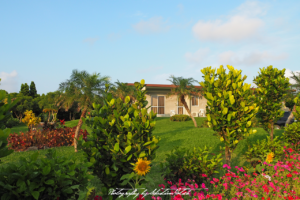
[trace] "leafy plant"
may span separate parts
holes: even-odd
[[[250,173],[258,166],[257,168],[260,168],[260,173],[261,171],[262,165],[264,162],[266,158],[267,154],[271,153],[270,152],[274,153],[274,161],[276,162],[279,160],[283,160],[284,151],[284,146],[288,146],[288,144],[282,141],[283,137],[276,136],[273,141],[270,140],[270,136],[266,136],[268,138],[260,141],[258,140],[252,145],[251,146],[249,141],[248,144],[248,149],[243,156],[251,165],[252,167],[249,172]]]
[[[285,69],[281,70],[274,68],[271,65],[266,68],[260,69],[262,73],[252,81],[258,86],[257,91],[256,97],[256,101],[259,106],[258,114],[257,116],[262,124],[265,131],[270,133],[270,139],[273,140],[274,125],[283,115],[285,111],[281,111],[282,102],[284,98],[287,94],[289,90],[289,78],[284,78]]]
[[[151,111],[148,115],[146,107],[148,103],[145,96],[146,91],[141,90],[144,86],[144,79],[141,83],[135,82],[134,84],[137,89],[137,101],[133,104],[129,104],[130,100],[129,96],[126,97],[124,103],[120,98],[116,99],[112,98],[112,94],[108,92],[109,87],[108,83],[105,90],[103,106],[93,103],[96,116],[91,118],[85,118],[83,119],[86,124],[92,128],[91,138],[89,142],[84,142],[80,137],[78,144],[78,148],[84,150],[84,155],[88,160],[88,161],[93,163],[92,169],[94,174],[101,180],[104,185],[102,192],[107,196],[109,188],[122,188],[120,179],[123,175],[132,173],[133,171],[130,163],[134,163],[138,161],[138,158],[143,158],[147,157],[148,160],[153,160],[155,157],[155,152],[160,147],[156,144],[161,140],[152,135],[156,121],[154,121],[156,114]]]
[[[19,166],[9,163],[7,167],[2,167],[0,171],[0,196],[2,200],[17,199],[31,200],[34,199],[59,199],[68,199],[73,198],[78,199],[80,191],[84,191],[88,184],[88,180],[95,177],[87,173],[88,167],[92,165],[90,162],[86,162],[76,165],[75,163],[77,159],[64,157],[57,157],[56,151],[52,149],[47,150],[46,158],[42,158],[37,160],[39,153],[37,152],[30,156],[29,161],[22,157],[19,160],[20,164]]]
[[[41,123],[41,118],[35,117],[35,114],[30,110],[31,111],[26,110],[24,119],[22,119],[22,121],[24,124],[25,122],[27,127],[32,128],[32,126],[34,126],[38,124],[40,121]]]
[[[207,117],[200,126],[197,127],[202,128],[209,128],[208,124],[209,120],[208,122]]]
[[[170,154],[166,154],[167,158],[166,159],[166,163],[160,163],[160,166],[163,173],[164,178],[173,182],[177,182],[180,178],[184,182],[188,181],[188,179],[195,180],[195,182],[200,183],[204,182],[207,179],[204,177],[209,176],[209,177],[214,174],[219,173],[216,169],[223,164],[222,162],[222,153],[217,156],[212,156],[212,158],[208,159],[208,155],[209,155],[208,151],[209,149],[205,146],[203,150],[200,148],[196,149],[195,146],[192,152],[186,150],[185,148],[179,149],[179,147],[175,147]],[[205,174],[206,176],[201,176]]]
[[[186,121],[191,120],[190,116],[186,115],[175,115],[171,117],[170,120],[173,121]]]
[[[208,125],[215,131],[214,134],[220,138],[220,141],[224,141],[225,145],[225,154],[226,164],[230,166],[231,155],[233,150],[237,147],[239,141],[252,134],[256,133],[256,130],[252,130],[253,125],[251,121],[255,116],[258,110],[257,104],[253,103],[254,99],[253,93],[250,89],[250,84],[243,84],[243,81],[247,78],[246,74],[241,80],[241,70],[237,71],[232,66],[226,65],[229,70],[229,74],[225,74],[225,68],[224,70],[222,64],[217,71],[217,73],[209,67],[202,69],[201,71],[204,75],[204,82],[199,82],[205,92],[204,96],[207,100],[206,113],[207,113]],[[218,80],[214,80],[218,75]]]
[[[0,127],[3,127],[4,125],[5,119],[7,119],[10,117],[11,117],[10,109],[17,103],[18,99],[15,102],[11,103],[10,95],[8,95],[6,104],[4,104],[3,100],[5,99],[6,95],[5,91],[0,91]],[[12,153],[13,153],[13,150],[9,150],[7,146],[8,143],[7,138],[10,132],[10,129],[1,130],[0,128],[0,158],[6,157]],[[1,164],[1,159],[0,162]]]
[[[12,145],[8,148],[17,151],[24,151],[29,148],[27,147],[35,146],[39,149],[43,149],[45,145],[46,146],[51,147],[68,146],[72,146],[74,141],[74,139],[75,131],[77,127],[76,126],[72,128],[57,129],[55,130],[50,130],[48,129],[43,131],[39,130],[35,132],[29,132],[17,134],[16,133],[12,134],[9,135],[7,139],[9,145]],[[88,134],[86,130],[81,129],[79,134],[82,135],[84,140],[87,141],[87,136]]]
[[[11,116],[7,121],[5,125],[7,128],[11,128],[20,124],[19,120],[15,118],[13,118],[12,114]]]

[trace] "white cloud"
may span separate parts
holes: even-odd
[[[253,38],[257,37],[258,29],[264,25],[263,21],[259,19],[251,19],[241,16],[232,16],[229,21],[222,24],[220,19],[213,22],[204,22],[200,21],[195,25],[194,25],[192,29],[196,38],[200,40],[217,41],[221,41],[238,42],[245,39]]]
[[[0,85],[0,89],[6,90],[6,91],[10,93],[14,92],[18,92],[19,88],[20,87],[18,83],[17,78],[18,75],[16,70],[15,70],[10,73],[11,74],[4,72],[0,72],[0,79],[1,77]]]
[[[204,49],[200,49],[195,52],[196,53],[187,52],[185,55],[186,60],[191,63],[195,64],[199,64],[200,63],[206,59],[210,50],[208,49],[210,48],[206,48]]]
[[[88,44],[92,45],[98,40],[99,40],[98,36],[97,38],[87,38],[82,41],[85,43],[90,43]]]
[[[258,64],[264,64],[264,62],[277,61],[283,60],[287,58],[288,58],[288,54],[284,53],[276,55],[270,53],[266,51],[261,52],[257,51],[252,51],[252,52],[245,55],[237,54],[231,51],[227,51],[222,53],[219,55],[219,62],[224,64],[225,65],[241,65],[252,66]]]
[[[163,67],[161,66],[159,67],[151,67],[144,69],[137,70],[137,73],[152,73],[157,71],[161,69],[163,69]]]
[[[152,18],[151,18],[147,21],[142,20],[136,24],[132,25],[132,26],[135,30],[136,31],[141,34],[147,34],[163,32],[168,31],[170,28],[171,27],[166,25],[167,22],[163,22],[162,19],[162,17],[154,17]]]
[[[223,22],[222,20],[218,19],[214,21],[206,21],[200,20],[193,26],[192,30],[194,35],[197,39],[215,42],[238,42],[249,39],[260,39],[262,29],[265,24],[263,20],[256,16],[265,15],[268,7],[263,4],[256,1],[246,1],[246,2],[233,11],[232,14],[226,17],[228,20]]]

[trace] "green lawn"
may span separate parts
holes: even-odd
[[[202,148],[206,145],[208,147],[212,147],[212,153],[219,153],[220,147],[224,147],[223,143],[215,136],[213,135],[213,131],[209,128],[195,128],[193,124],[192,120],[185,122],[173,122],[167,117],[163,118],[156,118],[157,122],[153,134],[162,138],[159,144],[159,148],[157,151],[157,155],[156,159],[152,161],[152,166],[149,174],[155,182],[155,187],[148,187],[148,191],[152,191],[159,188],[158,185],[162,183],[166,184],[161,174],[159,163],[164,161],[166,157],[165,154],[169,153],[176,146],[178,146],[193,150],[193,147],[198,147]],[[247,149],[246,142],[245,140],[239,143],[232,156],[231,166],[233,172],[236,172],[234,166],[244,166],[245,160],[241,157]],[[4,163],[0,165],[0,166],[4,166],[8,163],[17,162],[19,156],[28,157],[34,152],[14,152],[13,154],[1,159]],[[249,137],[251,143],[257,140],[265,139],[268,134],[261,128],[256,128],[257,133],[250,136]],[[74,147],[58,147],[57,150],[58,156],[70,156],[75,154]],[[27,131],[27,128],[24,124],[11,129],[11,132]],[[96,187],[96,194],[100,195],[99,180],[94,179],[90,183]],[[68,121],[64,124],[68,127],[77,126],[78,120],[73,121]],[[284,131],[279,129],[274,131],[274,136],[281,136]],[[195,118],[198,125],[201,125],[206,118]],[[83,158],[82,152],[78,151],[76,155],[79,158]],[[41,156],[45,155],[45,150],[39,150]],[[221,177],[224,175],[224,170],[219,169]],[[86,129],[90,132],[90,128],[83,125],[82,129]],[[223,163],[225,163],[225,158],[223,158]],[[219,175],[215,176],[219,178]]]

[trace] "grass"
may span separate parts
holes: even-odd
[[[224,145],[217,137],[213,135],[214,131],[209,128],[195,128],[192,120],[184,122],[172,122],[169,117],[161,117],[156,119],[157,122],[153,134],[160,137],[159,148],[156,153],[157,154],[156,159],[152,161],[152,166],[149,174],[154,181],[155,185],[147,187],[149,192],[160,187],[157,186],[162,183],[167,185],[163,179],[159,165],[160,162],[165,162],[166,154],[171,152],[174,147],[179,146],[191,150],[195,147],[203,148],[204,146],[211,147],[211,153],[220,154],[220,147],[224,147]],[[233,152],[231,161],[232,171],[235,172],[234,166],[248,166],[242,156],[247,150],[247,140],[241,140],[237,147]],[[0,159],[3,163],[0,166],[5,166],[9,163],[16,163],[19,159],[22,156],[26,158],[30,157],[34,153],[33,151],[29,152],[15,152],[8,156]],[[81,150],[76,154],[75,154],[73,146],[68,147],[58,147],[56,148],[58,156],[66,156],[66,157],[74,155],[79,158],[84,158]],[[266,139],[269,134],[261,128],[255,128],[258,132],[248,137],[250,143],[253,143],[257,140]],[[21,131],[25,132],[29,129],[23,124],[16,127],[11,128],[11,133],[18,133]],[[96,195],[101,195],[100,189],[100,182],[96,179],[91,180],[91,185],[96,188]],[[77,125],[79,120],[74,120],[65,122],[66,127],[73,127]],[[274,138],[277,136],[281,136],[284,131],[283,129],[274,129]],[[198,125],[201,125],[206,118],[199,117],[195,118]],[[217,178],[222,176],[226,173],[222,168],[217,170],[221,173],[214,176]],[[90,134],[91,129],[84,124],[81,129],[86,129]],[[46,151],[44,150],[39,150],[40,156],[45,155]],[[223,155],[223,163],[225,163],[225,158]]]

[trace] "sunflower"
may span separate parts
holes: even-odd
[[[266,162],[270,163],[271,162],[272,162],[274,157],[274,153],[272,152],[268,154],[267,157]]]
[[[148,165],[152,162],[151,161],[147,161],[147,158],[145,158],[145,160],[138,158],[138,162],[137,160],[136,165],[134,169],[134,171],[139,175],[144,175],[150,171],[150,166]]]

